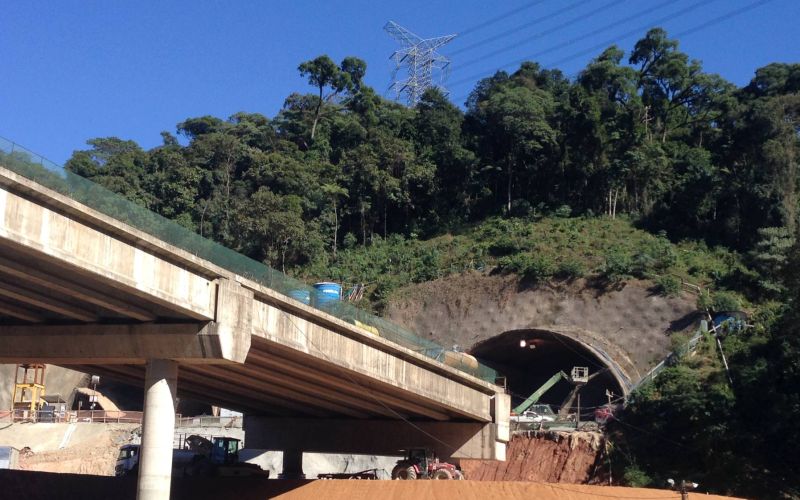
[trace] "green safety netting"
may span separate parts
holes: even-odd
[[[0,137],[0,165],[14,172],[111,217],[235,273],[264,285],[280,293],[303,301],[345,321],[371,331],[381,337],[492,383],[496,381],[496,371],[478,362],[469,356],[443,347],[431,341],[419,337],[406,329],[360,309],[347,302],[315,302],[316,290],[311,286],[199,235],[171,220],[165,218],[89,180],[75,174],[31,151]]]

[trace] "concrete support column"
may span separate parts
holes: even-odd
[[[175,403],[178,369],[178,364],[170,360],[153,359],[147,362],[146,371],[144,413],[142,442],[140,450],[137,500],[168,500],[170,496],[173,442],[175,423]]]
[[[283,456],[282,471],[279,477],[283,479],[305,479],[305,475],[303,471],[303,452],[299,450],[294,449],[292,450],[283,450]]]

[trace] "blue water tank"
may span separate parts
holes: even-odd
[[[288,294],[290,297],[303,303],[309,305],[311,302],[311,292],[308,290],[300,289],[298,290],[291,290]]]
[[[313,285],[315,291],[314,295],[315,305],[318,307],[327,307],[339,302],[341,295],[342,287],[338,283],[328,282],[321,282]]]
[[[746,319],[747,317],[745,313],[741,311],[721,311],[714,316],[713,320],[714,326],[724,328],[730,332],[737,332],[743,330],[746,325]]]

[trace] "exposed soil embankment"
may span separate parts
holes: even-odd
[[[140,429],[138,424],[60,423],[17,423],[0,429],[0,444],[9,445],[21,450],[29,448],[20,453],[19,468],[25,470],[100,475],[113,475],[116,459],[121,445],[130,441],[132,433]]]
[[[461,460],[461,466],[468,479],[482,481],[530,481],[560,483],[590,483],[604,472],[601,465],[603,452],[603,434],[588,432],[546,432],[514,435],[508,446],[505,462],[477,460]]]

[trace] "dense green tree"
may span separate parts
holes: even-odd
[[[476,160],[474,153],[465,147],[462,129],[464,118],[460,110],[450,103],[438,89],[430,89],[423,94],[416,108],[417,113],[414,124],[417,153],[420,159],[433,165],[436,170],[433,179],[436,185],[432,194],[435,198],[433,203],[439,224],[446,224],[452,221],[463,221],[468,217],[473,204],[476,178],[475,164]]]
[[[109,189],[121,194],[127,198],[150,209],[154,202],[153,193],[147,191],[145,184],[147,157],[147,153],[143,150],[133,141],[128,141],[113,137],[92,139],[86,142],[92,148],[87,150],[75,151],[64,167],[81,176],[89,178]]]
[[[532,76],[539,68],[525,66],[508,81],[489,89],[484,99],[478,100],[470,111],[480,130],[479,154],[490,164],[484,166],[485,178],[494,188],[495,197],[504,193],[505,210],[510,214],[514,198],[534,198],[529,191],[535,185],[540,193],[547,193],[552,185],[552,178],[547,169],[552,163],[551,157],[556,145],[556,133],[548,121],[555,105],[552,94],[537,86]]]
[[[322,111],[323,103],[331,102],[338,95],[346,91],[357,91],[361,86],[361,81],[366,71],[366,62],[357,58],[347,56],[338,67],[327,55],[323,55],[299,65],[298,69],[303,77],[307,77],[310,85],[317,87],[318,94],[313,116],[313,120],[309,140],[314,141],[317,127]],[[328,94],[324,95],[325,88],[331,89]]]

